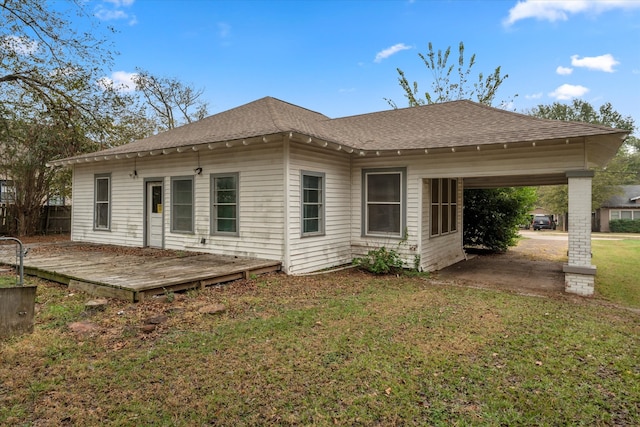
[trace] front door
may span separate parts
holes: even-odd
[[[147,214],[146,223],[146,240],[146,245],[150,247],[161,248],[163,247],[163,186],[162,182],[147,182],[146,187],[146,210]]]

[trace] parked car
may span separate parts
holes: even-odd
[[[534,231],[545,229],[555,230],[556,226],[555,221],[550,217],[546,215],[535,215],[532,222],[532,227]]]

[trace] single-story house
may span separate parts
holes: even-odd
[[[595,218],[596,228],[602,232],[611,232],[609,224],[610,220],[621,219],[640,220],[640,185],[625,185],[621,187],[621,194],[613,196],[603,203],[600,208],[595,211]]]
[[[463,100],[332,119],[322,114],[268,96],[192,123],[129,144],[51,162],[55,166],[67,166],[73,169],[72,241],[186,250],[279,260],[287,274],[306,273],[350,263],[352,259],[380,246],[399,250],[407,266],[418,265],[422,270],[435,271],[465,259],[462,241],[463,189],[568,183],[570,195],[570,255],[565,269],[568,292],[592,294],[595,267],[591,265],[590,232],[591,168],[608,163],[629,132],[591,124],[545,120]]]

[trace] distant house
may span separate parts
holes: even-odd
[[[629,132],[590,124],[544,120],[467,101],[457,101],[333,119],[319,113],[270,97],[266,97],[187,125],[122,146],[50,162],[73,169],[72,241],[189,250],[279,260],[285,273],[300,274],[342,265],[370,250],[384,246],[399,250],[407,266],[416,265],[431,272],[465,259],[462,242],[463,189],[529,185],[569,184],[571,222],[569,263],[565,268],[568,292],[592,293],[595,268],[590,259],[590,207],[583,200],[590,200],[592,167],[604,165],[615,153]]]
[[[640,220],[640,185],[627,185],[621,187],[622,193],[614,196],[609,199],[597,210],[595,215],[596,229],[602,232],[610,232],[609,221],[619,219],[625,219]]]

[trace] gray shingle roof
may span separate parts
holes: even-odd
[[[236,140],[291,132],[338,144],[358,150],[399,150],[470,146],[559,139],[610,134],[624,135],[629,132],[591,124],[540,119],[491,107],[465,100],[378,112],[334,119],[313,111],[270,97],[266,97],[208,117],[193,123],[127,144],[98,152],[77,156],[72,159],[96,156],[133,153]],[[55,162],[59,164],[68,159]]]
[[[640,202],[636,202],[640,196],[640,185],[621,185],[622,194],[617,195],[613,196],[603,203],[601,207],[618,208],[629,207],[640,208]]]

